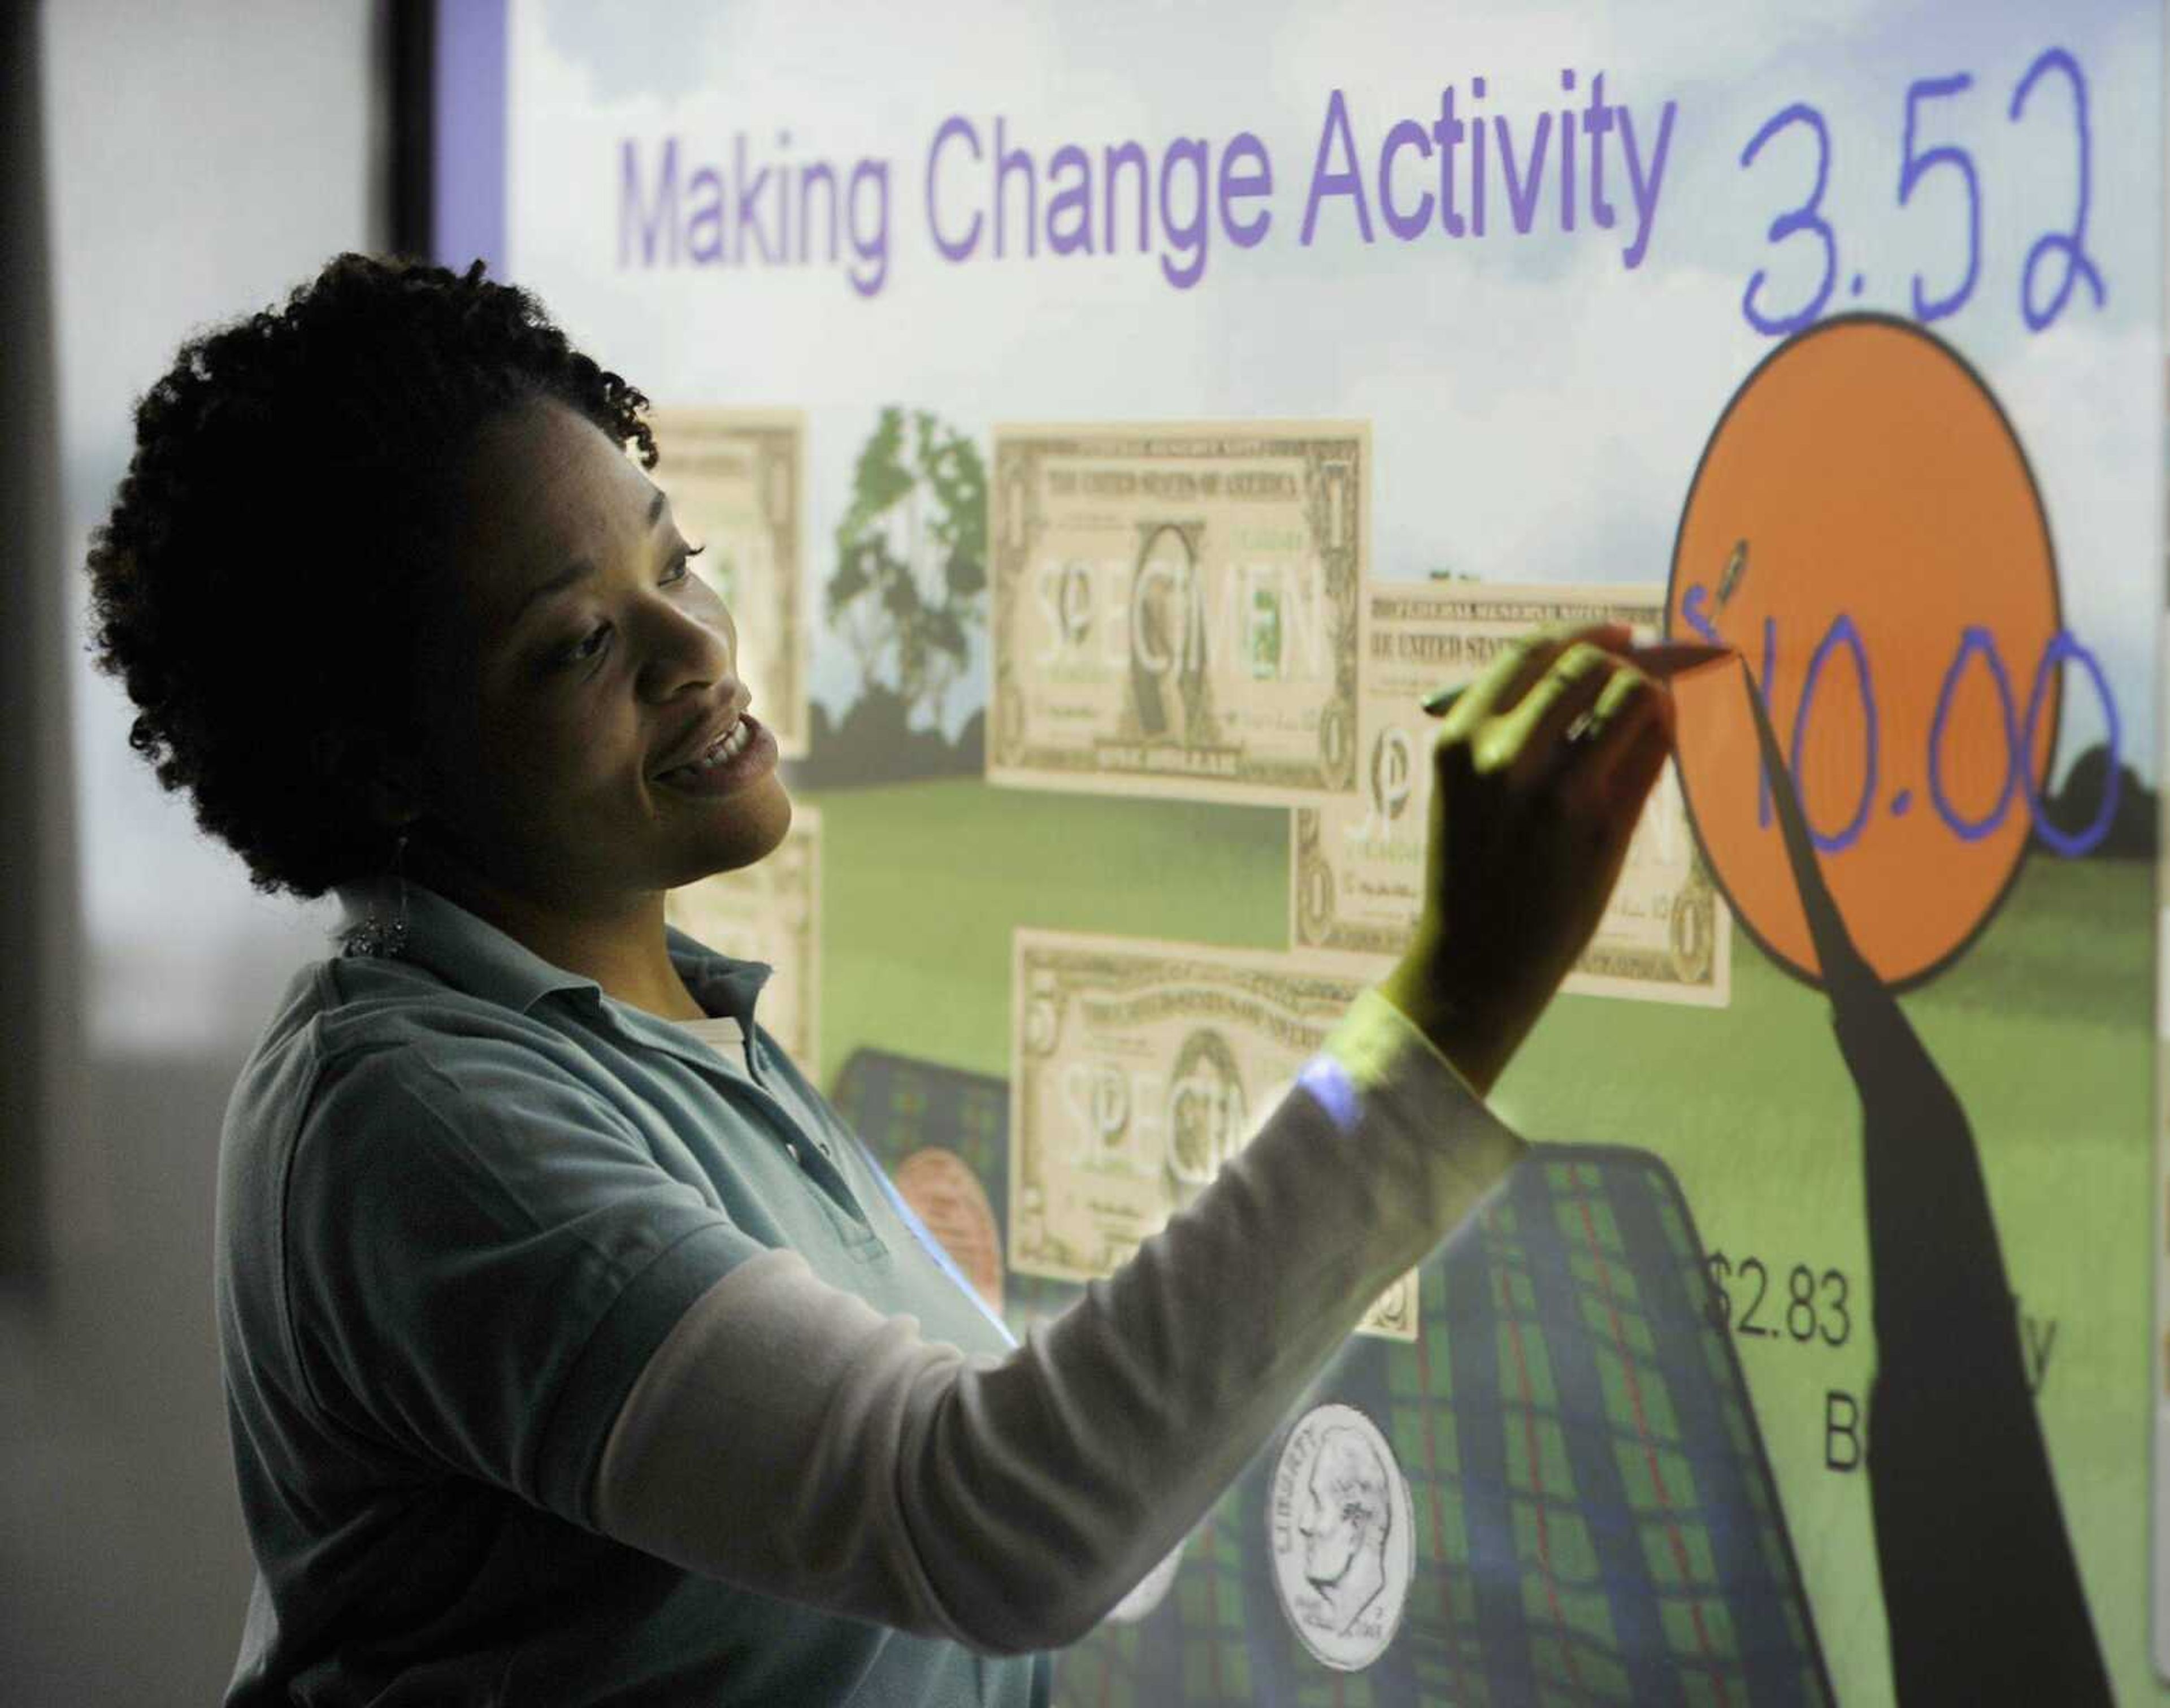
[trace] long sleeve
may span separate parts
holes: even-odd
[[[1210,1508],[1391,1280],[1424,1257],[1507,1172],[1525,1148],[1387,1000],[1366,991],[1253,1140],[1120,1271],[1004,1357],[970,1357],[818,1279],[796,1252],[774,1249],[739,1263],[687,1309],[635,1381],[608,1437],[596,1470],[596,1513],[606,1534],[692,1570],[771,1594],[1002,1654],[1061,1646],[1086,1633]]]

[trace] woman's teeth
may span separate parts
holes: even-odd
[[[730,731],[712,745],[701,759],[691,764],[677,767],[662,774],[667,777],[684,773],[690,774],[712,769],[727,762],[743,750],[751,740],[753,726],[742,718]]]

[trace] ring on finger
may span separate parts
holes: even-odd
[[[1603,737],[1616,716],[1639,688],[1649,685],[1638,672],[1630,671],[1617,674],[1603,688],[1595,700],[1575,715],[1562,732],[1564,744],[1579,750],[1595,743]]]

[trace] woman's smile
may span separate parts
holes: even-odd
[[[711,799],[732,795],[749,783],[773,772],[779,760],[779,749],[772,731],[749,714],[744,714],[732,731],[712,746],[702,761],[664,771],[653,779],[670,794],[695,798]]]

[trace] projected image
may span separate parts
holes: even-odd
[[[1523,1702],[1546,1698],[1825,1703],[1834,1700],[1761,1431],[1679,1186],[1655,1156],[1615,1147],[1537,1146],[1488,1213],[1418,1272],[1417,1335],[1404,1341],[1357,1336],[1185,1546],[1163,1599],[1145,1614],[1111,1620],[1057,1661],[1057,1697],[1065,1703],[1296,1704],[1332,1689],[1334,1673],[1360,1673],[1376,1703]],[[1011,1158],[1003,1081],[863,1050],[846,1063],[834,1100],[885,1164],[911,1157],[930,1133],[970,1134],[966,1159],[1003,1202]],[[1019,1334],[1072,1302],[1078,1285],[1013,1277],[1008,1318]]]
[[[2023,1676],[2072,1701],[2108,1689],[2034,1405],[2050,1342],[2029,1362],[1966,1115],[1892,997],[1952,966],[2008,897],[2046,806],[2065,661],[2101,683],[2082,643],[2060,627],[2055,569],[2027,463],[1993,399],[1938,340],[1866,316],[1804,334],[1759,366],[1718,424],[1687,500],[1669,590],[1368,586],[1360,624],[1355,750],[1383,747],[1411,685],[1472,672],[1529,624],[1617,614],[1740,645],[1746,663],[1686,682],[1678,795],[1655,802],[1586,964],[1615,976],[1585,988],[1668,1004],[1726,1004],[1734,918],[1765,955],[1828,995],[1864,1117],[1868,1272],[1793,1268],[1782,1313],[1760,1320],[1768,1266],[1748,1257],[1729,1297],[1727,1259],[1701,1247],[1676,1181],[1649,1153],[1541,1148],[1543,1202],[1510,1199],[1420,1274],[1405,1309],[1382,1299],[1307,1411],[1345,1410],[1339,1431],[1293,1422],[1183,1551],[1164,1613],[1115,1622],[1065,1658],[1060,1675],[1145,1701],[1279,1701],[1313,1669],[1362,1673],[1382,1701],[1461,1701],[1467,1689],[1670,1700],[1690,1678],[1713,1700],[1829,1700],[1831,1688],[1735,1341],[1767,1335],[1874,1352],[1867,1392],[1826,1405],[1826,1473],[1864,1473],[1898,1695],[1925,1700],[1954,1675],[1953,1633],[1969,1631],[1979,1684]],[[1300,1044],[1386,965],[1419,901],[1372,764],[1345,774],[1345,798],[1290,812],[1288,957],[1020,930],[1014,942],[1013,1079],[1008,1084],[862,1052],[838,1092],[874,1133],[885,1124],[861,1079],[919,1081],[912,1106],[983,1128],[1000,1095],[1008,1125],[975,1159],[1005,1213],[1003,1249],[1019,1321],[1061,1304],[1061,1282],[1109,1273],[1205,1181],[1300,1062]],[[1048,522],[1026,510],[1001,575],[1045,586],[1035,644],[1056,651],[1151,607],[1085,577],[1079,594],[1029,546]],[[1166,574],[1148,549],[1126,567],[1169,581],[1195,621],[1249,608],[1210,548]],[[1111,682],[1109,734],[1073,748],[1072,788],[1139,787],[1094,768],[1150,767]],[[2030,1564],[1986,1592],[1952,1561],[2012,1547]],[[1148,620],[1123,637],[1123,654],[1210,656]],[[1162,733],[1195,796],[1221,786],[1197,751]],[[2015,645],[2043,661],[2016,697],[2001,660]],[[1120,506],[1092,513],[1149,540],[1167,501],[1119,522]],[[1059,487],[1141,490],[1100,463]],[[1442,1471],[1437,1406],[1453,1452],[1494,1451]],[[1951,636],[1942,677],[1921,679],[1940,634]],[[1863,897],[1858,928],[1836,891],[1842,877]],[[997,590],[997,682],[1011,647]],[[1924,779],[1910,788],[1893,774],[1911,749]],[[1651,1584],[1649,1607],[1621,1600],[1626,1581]],[[1510,1604],[1485,1588],[1499,1573],[1519,1586]],[[1547,1226],[1579,1240],[1532,1250]],[[1821,624],[1814,649],[1782,638]]]
[[[2045,15],[1952,6],[1587,8],[1062,7],[964,1],[938,22],[866,8],[839,29],[772,3],[660,6],[620,20],[512,0],[505,270],[671,402],[656,474],[712,538],[697,568],[731,578],[752,659],[804,660],[799,853],[671,903],[692,934],[776,966],[765,997],[975,1298],[1020,1333],[1113,1273],[1246,1143],[1353,999],[1397,964],[1423,902],[1436,721],[1422,709],[1540,625],[1622,622],[1642,641],[1720,643],[1734,656],[1674,680],[1680,736],[1587,947],[1487,1100],[1533,1150],[1485,1213],[1393,1285],[1182,1545],[1053,1669],[1060,1705],[2170,1701],[2170,1571],[2146,1421],[2166,1405],[2157,1025],[2164,490],[2162,22],[2158,8],[2082,0]]]

